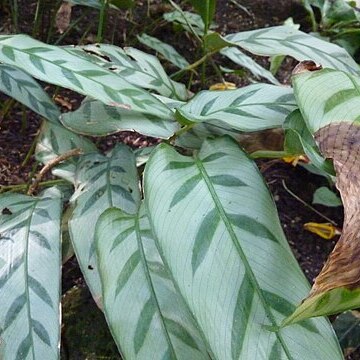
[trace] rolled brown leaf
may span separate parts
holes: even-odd
[[[341,195],[344,206],[344,223],[341,237],[329,257],[320,273],[316,278],[309,297],[335,288],[344,287],[351,290],[360,286],[360,156],[360,126],[349,122],[331,123],[317,131],[315,135],[315,139],[319,146],[321,153],[327,158],[332,158],[336,172],[336,185]]]

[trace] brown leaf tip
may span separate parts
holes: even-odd
[[[311,71],[317,71],[322,69],[322,67],[321,65],[317,65],[314,61],[310,60],[306,60],[299,63],[298,63],[292,72],[292,75],[296,75],[304,72]]]

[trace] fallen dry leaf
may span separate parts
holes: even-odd
[[[69,26],[71,18],[71,12],[72,4],[71,4],[67,2],[63,2],[56,14],[55,24],[57,29],[60,34],[64,33],[64,32]]]

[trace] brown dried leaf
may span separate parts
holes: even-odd
[[[55,23],[57,29],[60,34],[64,33],[64,32],[69,26],[71,18],[71,12],[72,4],[71,4],[67,2],[63,2],[58,11],[56,15]]]
[[[344,206],[344,222],[342,234],[333,251],[316,279],[309,297],[337,288],[344,287],[351,290],[360,287],[360,178],[360,163],[359,159],[360,149],[360,126],[347,122],[340,122],[327,125],[316,132],[315,137],[321,152],[325,157],[333,159],[334,166],[337,174],[336,185],[341,195]]]

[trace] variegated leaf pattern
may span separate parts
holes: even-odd
[[[1,305],[0,318],[0,346],[3,360],[18,360],[23,359],[30,360],[44,359],[55,360],[59,358],[60,324],[59,306],[60,302],[60,230],[61,194],[55,189],[49,189],[40,197],[35,198],[23,195],[6,193],[0,196],[0,301]]]
[[[173,46],[163,42],[160,40],[145,33],[137,36],[137,39],[143,44],[154,50],[161,55],[167,60],[176,66],[181,69],[186,67],[191,64],[181,55],[177,51]]]
[[[261,66],[256,62],[249,56],[245,54],[237,48],[233,47],[228,47],[221,50],[220,53],[228,58],[237,64],[247,69],[257,78],[263,78],[267,80],[271,83],[277,85],[279,84],[279,81],[274,77],[272,73]]]
[[[309,286],[290,250],[281,228],[273,202],[255,164],[248,159],[233,140],[228,137],[205,141],[200,151],[189,157],[183,156],[167,145],[160,145],[146,165],[144,182],[145,196],[150,221],[162,253],[181,292],[198,322],[216,359],[271,359],[275,360],[290,359],[294,360],[313,359],[342,359],[342,355],[330,324],[323,318],[309,320],[283,329],[277,328],[281,322],[295,307],[308,291]]]
[[[293,84],[297,102],[301,110],[309,130],[313,133],[329,124],[344,121],[351,123],[360,123],[360,77],[344,72],[327,68],[319,71],[302,73],[298,76],[294,75]]]
[[[181,296],[177,291],[171,279],[171,275],[163,262],[155,244],[154,238],[143,205],[136,215],[130,215],[118,209],[109,209],[102,214],[98,221],[96,228],[96,247],[98,256],[99,270],[102,282],[104,308],[105,314],[113,335],[125,359],[178,359],[191,360],[210,359],[194,319]]]
[[[177,109],[177,117],[180,122],[183,120],[193,122],[199,122],[210,121],[224,124],[228,128],[243,131],[254,131],[277,127],[280,127],[288,114],[297,107],[293,95],[292,89],[285,87],[280,87],[268,84],[254,84],[236,90],[220,91],[203,91],[199,93],[187,103]]]
[[[51,100],[39,84],[30,76],[19,68],[0,63],[0,91],[13,98],[19,102],[25,105],[35,112],[52,122],[57,123],[60,112],[56,105]]]
[[[96,258],[94,237],[95,225],[100,215],[107,209],[111,207],[117,207],[131,214],[137,213],[140,201],[140,191],[135,158],[131,150],[126,146],[122,144],[118,144],[107,156],[96,154],[89,154],[82,157],[76,172],[75,192],[70,203],[76,206],[69,222],[69,228],[73,246],[83,274],[95,300],[101,307],[101,287]]]
[[[256,30],[242,32],[226,35],[225,39],[255,54],[266,56],[287,55],[291,56],[300,61],[305,60],[312,60],[322,65],[327,67],[352,73],[359,73],[359,68],[355,61],[344,49],[339,46],[320,39],[316,37],[297,30],[293,27],[285,25]]]
[[[171,111],[161,102],[145,90],[130,83],[121,77],[109,70],[96,64],[85,58],[81,58],[69,50],[43,43],[25,35],[0,35],[0,62],[10,65],[15,65],[34,77],[46,82],[68,88],[81,94],[90,96],[109,105],[126,109],[159,116],[172,116]]]
[[[284,325],[299,321],[307,317],[332,314],[360,307],[360,287],[359,283],[360,273],[360,257],[359,234],[360,202],[359,204],[360,184],[359,173],[360,165],[359,160],[360,128],[359,124],[360,116],[359,106],[360,102],[360,77],[345,72],[327,69],[308,71],[313,68],[312,63],[305,62],[300,64],[294,72],[293,81],[294,89],[299,106],[307,125],[317,144],[323,157],[332,160],[336,173],[336,185],[340,193],[344,207],[344,221],[341,236],[321,271],[315,280],[309,296],[303,301],[292,315],[284,321]]]
[[[44,164],[46,164],[62,154],[72,149],[81,149],[83,153],[97,152],[97,148],[91,141],[64,128],[61,124],[43,123],[40,132],[36,148],[36,159]],[[78,157],[73,157],[62,163],[61,163],[52,169],[52,173],[57,176],[65,179],[73,183],[76,182],[74,178],[76,169],[76,165],[78,162]]]
[[[68,48],[69,51],[84,57],[84,55],[81,51],[85,52],[86,58],[89,58],[106,69],[108,69],[133,85],[148,89],[154,90],[164,96],[181,100],[185,100],[189,98],[190,94],[184,84],[179,83],[172,80],[168,77],[164,69],[158,59],[154,56],[146,53],[134,48],[129,47],[123,49],[114,45],[100,44],[95,45],[89,45],[79,48]]]
[[[62,114],[60,120],[65,127],[76,133],[93,136],[103,136],[126,130],[132,130],[148,136],[167,139],[173,135],[179,128],[179,124],[174,120],[170,118],[168,120],[162,119],[152,115],[135,112],[131,112],[106,105],[97,100],[86,98],[82,103],[80,108],[75,111]]]

